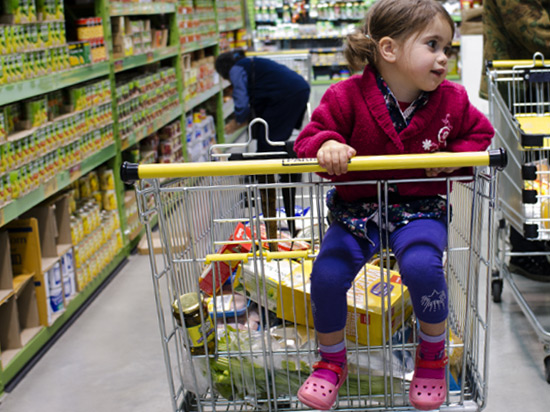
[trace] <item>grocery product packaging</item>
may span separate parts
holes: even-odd
[[[385,336],[387,341],[402,325],[402,319],[407,320],[412,313],[412,305],[407,287],[402,285],[399,273],[395,271],[384,272],[384,283],[381,278],[380,267],[367,264],[358,274],[347,296],[348,304],[348,314],[346,326],[346,335],[349,339],[363,345],[380,345],[384,343],[383,325],[385,320],[386,327]],[[311,272],[312,262],[306,259],[301,263],[289,259],[260,262],[251,260],[243,265],[242,282],[252,300],[276,313],[279,318],[313,328],[313,319],[311,309],[309,276]],[[388,312],[391,312],[391,331],[388,326]]]

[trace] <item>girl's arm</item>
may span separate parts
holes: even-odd
[[[480,151],[486,150],[489,146],[494,135],[494,129],[491,123],[486,116],[473,106],[468,99],[466,106],[461,114],[462,121],[460,125],[460,129],[456,138],[449,140],[447,150],[453,152]]]
[[[494,129],[487,117],[471,104],[471,102],[466,98],[467,103],[462,113],[462,121],[457,136],[453,139],[448,140],[447,150],[451,152],[482,151],[488,148],[494,135]],[[441,173],[445,173],[451,175],[461,175],[460,168],[434,168],[425,170],[428,177],[435,177]],[[467,93],[464,89],[462,93]]]
[[[355,155],[357,151],[348,145],[344,136],[346,135],[346,127],[350,122],[342,112],[338,103],[336,95],[331,87],[323,96],[319,105],[313,113],[311,121],[300,134],[295,142],[294,149],[298,157],[302,157],[317,158],[321,166],[327,170],[328,175],[340,175],[347,172],[347,167],[349,159]]]

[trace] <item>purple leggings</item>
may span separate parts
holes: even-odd
[[[317,332],[329,333],[345,329],[347,313],[347,301],[346,294],[357,274],[365,264],[380,249],[380,235],[378,226],[373,222],[367,223],[367,235],[374,245],[369,240],[353,236],[340,222],[333,222],[324,236],[319,254],[314,263],[311,275],[311,294],[314,323]],[[408,288],[416,317],[421,321],[434,324],[444,321],[448,314],[448,294],[442,260],[443,252],[447,243],[447,230],[445,221],[429,219],[420,219],[412,221],[389,234],[389,245],[396,257],[403,282]]]

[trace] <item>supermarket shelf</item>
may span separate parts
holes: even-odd
[[[130,147],[146,137],[150,135],[183,114],[183,109],[180,104],[180,106],[174,109],[173,109],[151,123],[135,130],[129,137],[128,139],[123,140],[121,150],[124,150]]]
[[[32,208],[67,186],[79,178],[115,156],[116,152],[115,144],[106,147],[86,158],[78,165],[68,170],[58,173],[57,176],[44,183],[38,188],[4,206],[0,211],[0,227],[15,219],[20,215]]]
[[[231,86],[231,85],[230,81],[223,79],[222,80],[222,89],[226,89],[227,87]]]
[[[176,3],[165,3],[156,1],[158,2],[146,3],[134,3],[112,2],[110,6],[110,16],[116,16],[143,15],[162,14],[175,13],[176,9]]]
[[[258,40],[263,41],[288,40],[304,40],[327,39],[342,39],[345,35],[328,35],[324,36],[320,35],[304,35],[300,36],[284,36],[262,37],[258,37]]]
[[[237,23],[224,25],[223,24],[219,26],[219,30],[220,32],[224,32],[238,30],[242,28],[243,28],[243,23],[241,22]]]
[[[41,330],[22,348],[4,368],[1,372],[1,381],[5,384],[10,382],[23,368],[48,342],[61,328],[83,305],[95,292],[99,287],[126,259],[127,252],[124,247],[99,275],[86,285],[86,287],[71,300],[62,314],[56,318],[52,325]]]
[[[178,46],[171,46],[165,48],[159,49],[139,55],[126,57],[126,58],[115,60],[114,64],[114,68],[115,72],[119,72],[159,61],[167,58],[174,57],[178,55]]]
[[[308,50],[312,53],[332,53],[341,52],[344,50],[343,47],[328,47],[326,48],[313,48]]]
[[[210,98],[220,92],[220,85],[218,84],[216,85],[210,89],[198,95],[186,102],[185,106],[185,110],[186,112],[190,110],[209,99]]]
[[[218,43],[218,39],[208,39],[201,42],[194,42],[186,44],[182,49],[182,53],[187,53],[213,46],[217,45]]]
[[[33,79],[0,86],[0,106],[54,91],[63,88],[109,74],[109,62],[102,62],[91,65],[77,68]]]

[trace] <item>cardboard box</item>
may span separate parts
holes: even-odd
[[[363,345],[383,345],[383,316],[386,315],[386,341],[400,328],[403,311],[405,321],[412,313],[412,305],[407,287],[401,284],[401,278],[398,272],[390,270],[390,282],[383,284],[380,278],[380,267],[372,265],[367,265],[357,276],[352,287],[348,292],[348,316],[346,326],[346,334],[349,339]],[[306,259],[303,264],[287,259],[267,262],[250,261],[243,266],[242,281],[252,300],[276,313],[279,318],[301,325],[313,327],[313,319],[311,310],[309,277],[313,263]],[[392,325],[391,333],[387,321],[388,311],[391,312]],[[264,275],[256,275],[254,263]],[[386,307],[390,293],[390,308]]]
[[[33,274],[33,278],[37,303],[39,319],[41,325],[49,326],[48,316],[47,287],[43,274],[42,267],[41,249],[39,237],[38,222],[36,218],[29,218],[11,221],[7,226],[10,242],[11,258],[14,275],[23,274]]]
[[[13,274],[10,254],[9,239],[7,231],[3,230],[0,233],[0,305],[13,294]]]

